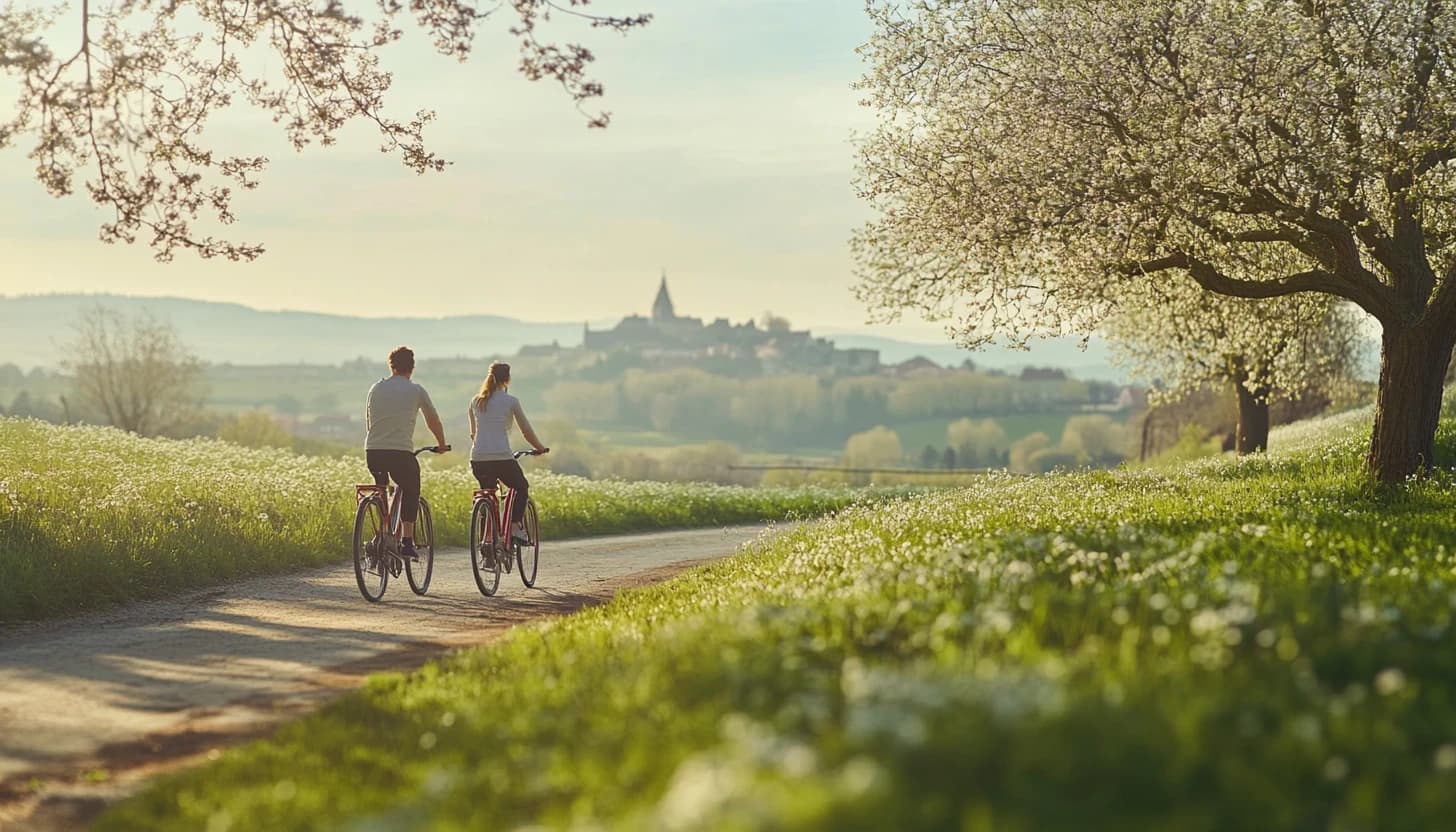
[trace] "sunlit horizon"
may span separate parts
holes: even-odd
[[[268,249],[256,263],[205,262],[185,253],[171,264],[155,263],[146,245],[110,246],[96,240],[103,214],[81,194],[54,200],[37,184],[24,145],[0,151],[0,182],[20,198],[0,208],[0,233],[10,266],[0,278],[0,294],[95,292],[230,302],[256,308],[374,317],[490,314],[530,321],[608,321],[645,311],[663,268],[684,314],[742,321],[773,311],[802,329],[859,331],[905,339],[946,342],[944,327],[915,320],[876,326],[854,294],[848,236],[869,216],[852,191],[853,138],[874,124],[852,87],[864,70],[855,51],[871,30],[862,5],[817,0],[788,7],[765,0],[710,0],[668,9],[647,0],[614,0],[601,11],[651,11],[653,24],[627,37],[604,36],[560,23],[552,37],[583,39],[594,49],[613,122],[606,131],[588,130],[569,100],[550,84],[531,84],[515,73],[517,50],[503,31],[486,31],[471,61],[459,65],[409,41],[384,55],[397,80],[387,100],[396,116],[427,107],[439,115],[425,135],[453,165],[443,173],[417,176],[377,151],[377,137],[357,125],[342,132],[338,146],[294,153],[263,114],[240,109],[219,116],[206,140],[226,149],[270,155],[260,189],[237,195],[237,223],[218,231]]]

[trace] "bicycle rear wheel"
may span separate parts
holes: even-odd
[[[424,596],[429,588],[433,573],[434,545],[432,516],[428,502],[421,497],[417,519],[414,529],[414,539],[419,561],[405,561],[406,574],[412,591],[417,595]]]
[[[500,579],[502,558],[497,555],[500,536],[494,511],[488,502],[481,500],[473,505],[470,529],[470,551],[473,575],[478,588],[483,595],[491,596],[496,593]]]
[[[515,545],[515,552],[521,580],[526,587],[534,587],[538,569],[540,542],[538,516],[534,501],[528,499],[523,520],[525,530],[531,542],[529,546]]]
[[[353,538],[353,561],[357,584],[362,596],[369,602],[378,602],[386,590],[389,576],[385,511],[378,498],[369,498],[360,503],[357,510]]]

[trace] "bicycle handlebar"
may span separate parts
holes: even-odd
[[[419,449],[413,452],[415,456],[428,452],[442,454],[453,450],[451,445],[442,446],[430,446]],[[548,452],[549,448],[542,450],[525,450],[513,452],[513,459],[519,459],[524,456],[535,456],[544,454]]]

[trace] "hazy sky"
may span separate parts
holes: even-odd
[[[210,262],[183,255],[173,264],[155,264],[145,248],[105,246],[95,241],[100,215],[84,198],[51,199],[33,182],[24,147],[0,152],[0,180],[10,197],[0,209],[0,243],[6,252],[0,294],[75,290],[178,295],[242,302],[253,306],[371,314],[497,313],[536,320],[593,320],[646,311],[664,267],[681,314],[744,319],[771,309],[801,326],[858,327],[866,313],[852,296],[847,237],[868,216],[851,189],[852,135],[873,123],[851,86],[863,70],[855,49],[870,34],[862,3],[850,0],[601,0],[593,8],[655,13],[653,25],[626,38],[587,31],[564,19],[552,26],[555,37],[584,37],[596,50],[613,122],[607,131],[587,130],[563,92],[515,75],[516,45],[499,23],[484,31],[472,61],[462,66],[406,42],[387,59],[397,78],[390,100],[396,118],[426,107],[439,113],[428,137],[454,165],[444,173],[417,176],[377,151],[377,140],[362,128],[349,131],[338,146],[293,154],[262,114],[230,114],[209,133],[237,148],[262,148],[273,160],[260,190],[238,199],[234,238],[264,242],[269,251],[251,265]],[[885,332],[933,340],[941,329],[916,321]]]

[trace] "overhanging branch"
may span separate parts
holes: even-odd
[[[1367,286],[1331,271],[1316,269],[1297,273],[1273,280],[1250,280],[1231,277],[1207,262],[1182,252],[1164,257],[1121,264],[1116,268],[1120,273],[1131,276],[1145,275],[1172,270],[1184,271],[1205,290],[1227,296],[1249,299],[1270,299],[1308,292],[1328,294],[1350,300],[1384,322],[1392,319],[1395,313],[1394,303],[1383,295],[1382,287]]]

